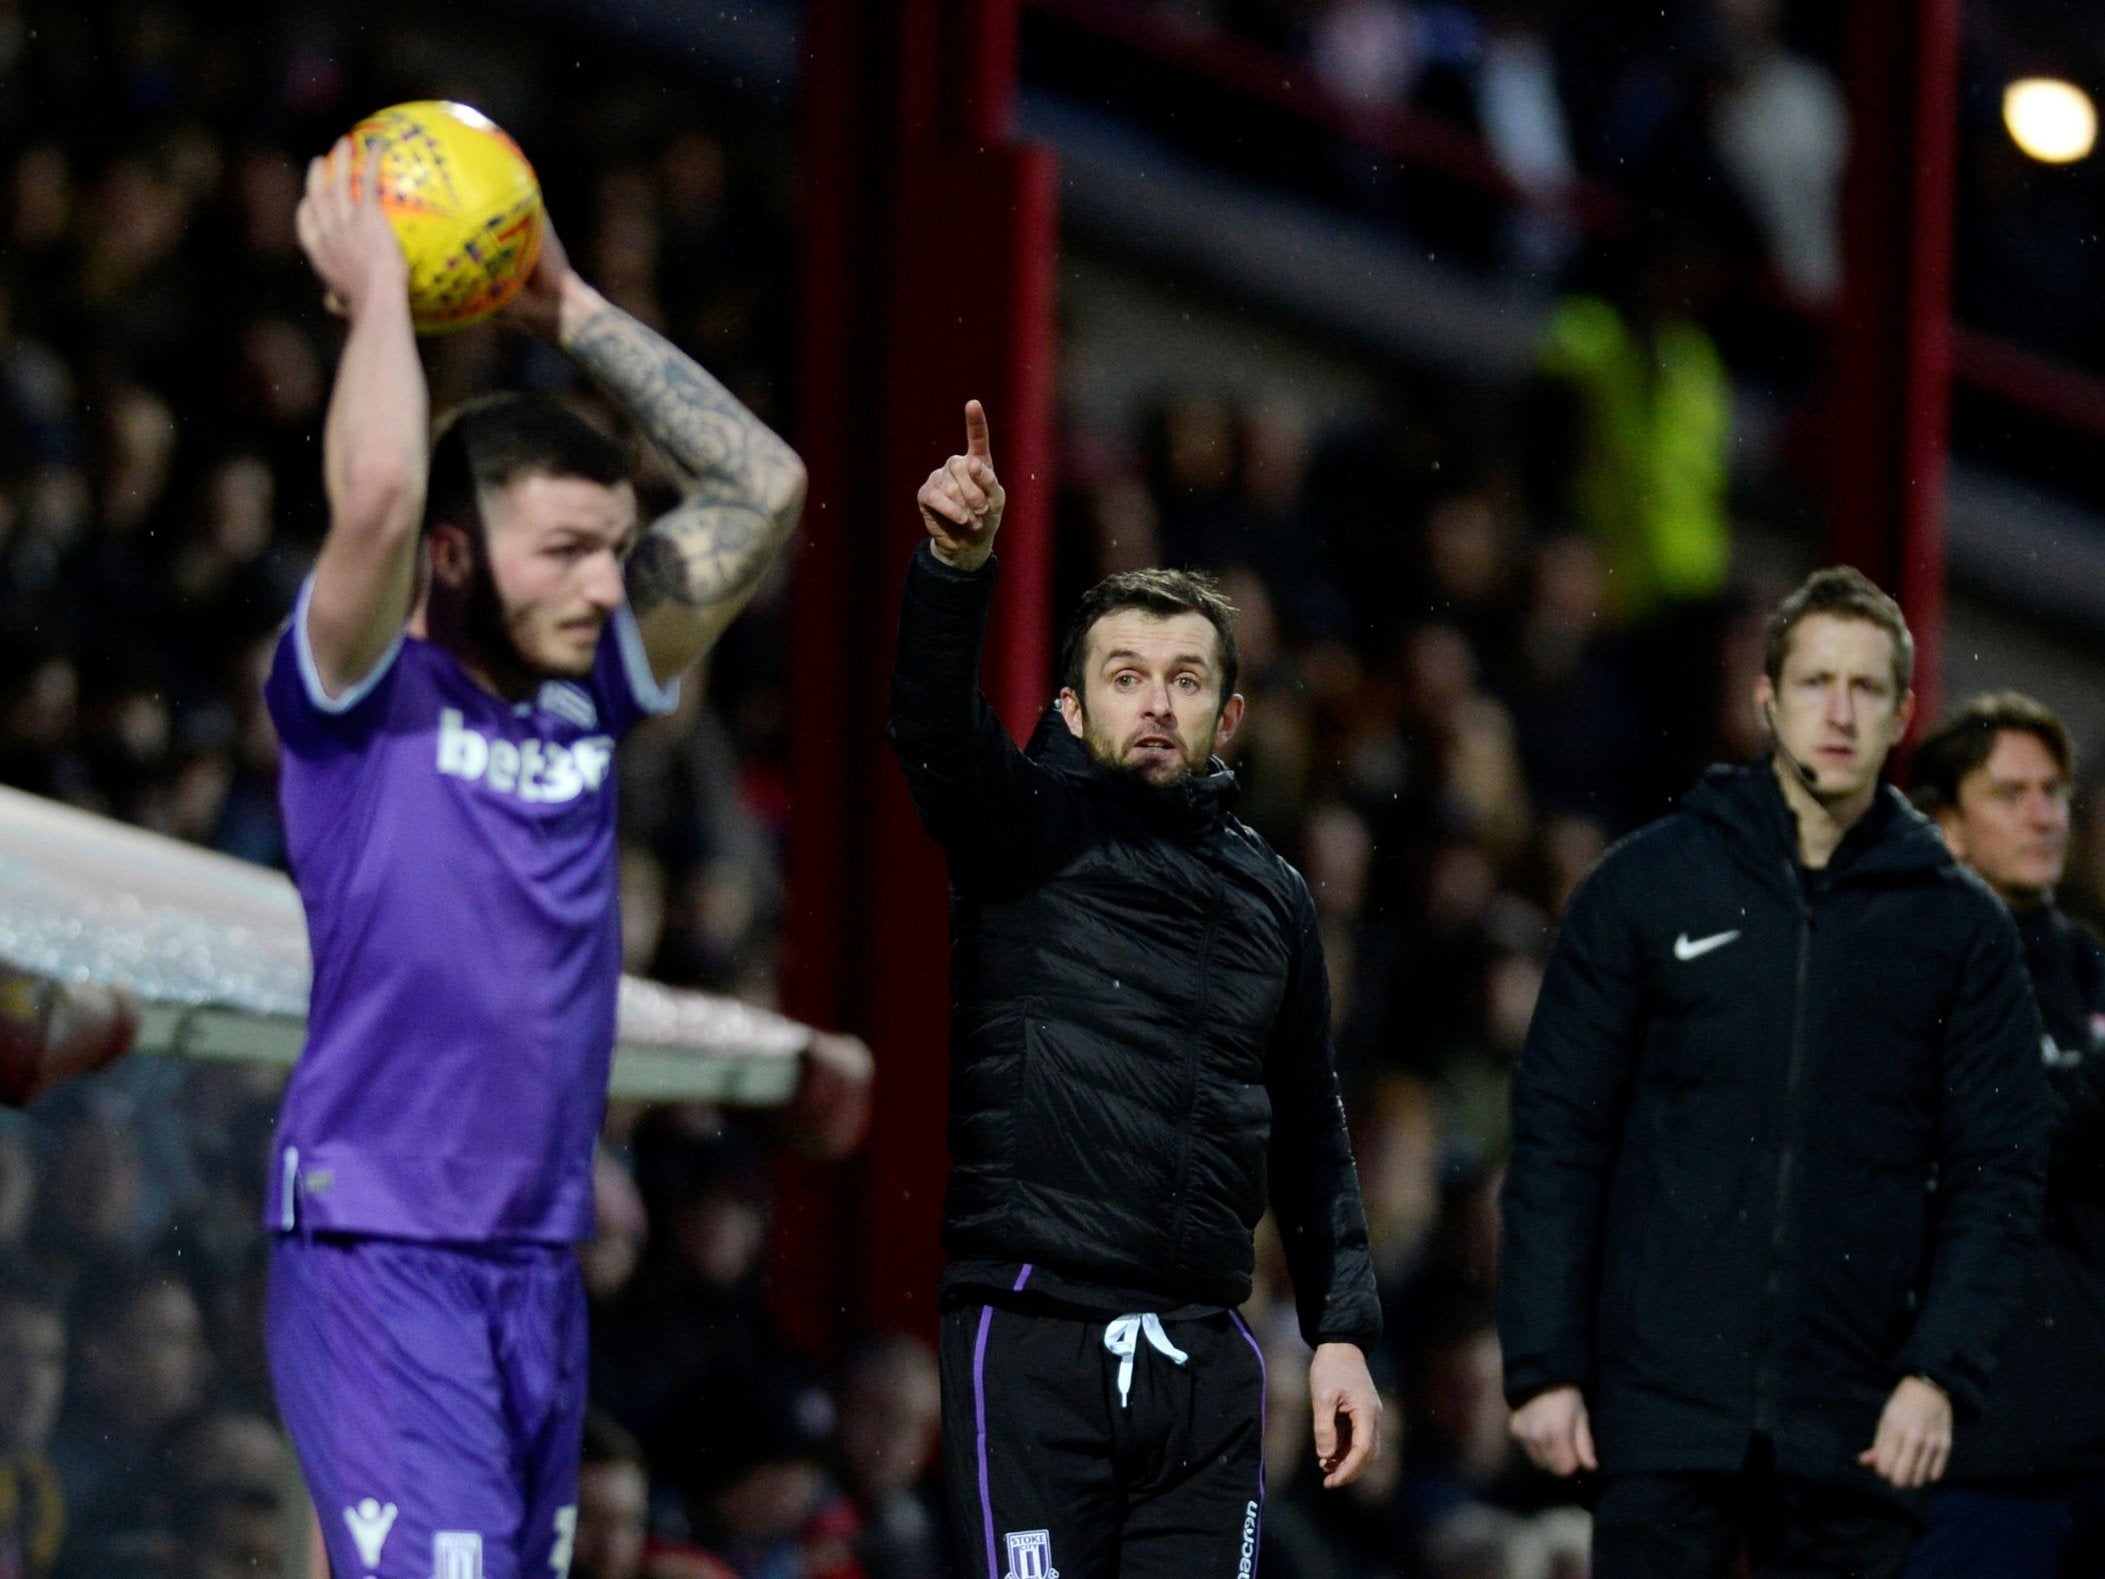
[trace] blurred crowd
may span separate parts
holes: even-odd
[[[1375,1372],[1391,1395],[1389,1443],[1377,1468],[1344,1494],[1320,1492],[1307,1436],[1306,1370],[1276,1245],[1265,1245],[1250,1317],[1271,1358],[1263,1572],[1285,1579],[1574,1579],[1585,1571],[1586,1517],[1508,1442],[1493,1307],[1506,1089],[1558,913],[1605,843],[1664,808],[1706,762],[1762,749],[1748,698],[1775,589],[1731,577],[1729,395],[1688,250],[1705,217],[1683,209],[1565,297],[1531,379],[1482,401],[1403,375],[1359,420],[1319,430],[1293,405],[1225,390],[1167,390],[1135,424],[1079,407],[1063,413],[1057,572],[1061,607],[1101,573],[1156,562],[1214,569],[1239,609],[1250,720],[1237,743],[1243,815],[1309,876],[1325,934],[1344,1077],[1390,1330]],[[780,116],[707,104],[663,62],[509,16],[503,38],[298,2],[263,24],[228,7],[0,2],[0,781],[256,861],[283,863],[260,672],[323,530],[318,436],[336,339],[292,238],[304,162],[372,106],[437,93],[478,102],[532,149],[572,256],[616,301],[692,349],[772,421],[787,410],[788,151]],[[0,1579],[283,1574],[307,1539],[261,1356],[262,1179],[278,1075],[143,1059],[0,1122]],[[595,1317],[593,1397],[573,1568],[578,1579],[942,1579],[949,1569],[933,1463],[937,1375],[921,1334],[864,1333],[824,1360],[792,1351],[770,1316],[764,1270],[773,1200],[763,1143],[715,1108],[615,1106],[598,1163],[598,1238],[581,1252]],[[766,1002],[773,997],[787,795],[780,587],[733,630],[674,718],[638,733],[621,761],[623,934],[629,970]],[[1597,73],[1586,105],[1541,97],[1584,65],[1543,51],[1549,5],[1271,4],[1212,7],[1270,42],[1306,49],[1342,93],[1398,100],[1459,92],[1521,184],[1691,151],[1689,115],[1721,169],[1734,170],[1732,99]],[[1833,293],[1833,226],[1780,190],[1834,180],[1833,88],[1759,0],[1714,0],[1716,80],[1806,105],[1807,135],[1732,174],[1787,288],[1815,302]],[[429,345],[437,403],[498,383],[567,389],[562,364],[481,329]],[[2073,907],[2105,903],[2105,818],[2086,814]],[[1497,242],[1561,267],[1573,242],[1553,226]],[[1630,380],[1632,345],[1670,348],[1671,378]],[[1646,511],[1603,512],[1618,489],[1648,498]]]
[[[1809,0],[1591,0],[1066,0],[1061,11],[1144,17],[1179,67],[1105,65],[1090,31],[1048,36],[1042,65],[1056,90],[1103,106],[1201,157],[1387,228],[1429,258],[1474,272],[1523,297],[1555,293],[1574,273],[1615,274],[1614,239],[1665,214],[1705,260],[1713,328],[1740,378],[1791,403],[1819,390],[1824,334],[1842,308],[1845,199],[1854,132],[1847,85],[1857,73],[1905,70],[1904,54],[1851,33],[1853,12],[1902,13]],[[2004,121],[2004,89],[2027,76],[2063,79],[2105,103],[2105,15],[2092,8],[2018,0],[1977,0],[1960,11],[1952,305],[1958,323],[2056,364],[2105,371],[2105,157],[2046,164],[2022,153]],[[2053,399],[1961,378],[1953,414],[1954,451],[2099,508],[2105,446],[2085,398]],[[1292,109],[1273,102],[1282,83],[1310,90]]]
[[[1127,0],[1182,34],[1229,39],[1300,63],[1373,145],[1390,118],[1407,111],[1478,137],[1501,179],[1531,200],[1532,208],[1483,210],[1473,245],[1452,227],[1470,210],[1451,188],[1434,196],[1389,160],[1335,155],[1364,193],[1385,193],[1407,226],[1500,268],[1551,275],[1569,258],[1572,230],[1556,216],[1579,182],[1597,182],[1637,202],[1706,210],[1709,221],[1738,235],[1787,301],[1808,312],[1832,307],[1842,280],[1838,202],[1852,134],[1843,85],[1851,69],[1848,8],[1811,0],[1705,0],[1669,7],[1629,0]],[[1986,0],[1963,9],[1956,296],[1961,319],[2057,357],[2105,367],[2105,264],[2089,241],[2105,218],[2105,166],[2095,157],[2056,167],[2023,156],[2003,125],[2002,89],[2023,76],[2053,76],[2105,95],[2105,20],[2085,8]]]
[[[1432,255],[1522,282],[1552,285],[1592,235],[1615,229],[1641,208],[1665,208],[1713,236],[1743,273],[1746,287],[1788,313],[1815,314],[1832,304],[1842,282],[1838,195],[1849,145],[1848,115],[1835,68],[1842,32],[1837,8],[1798,0],[1705,0],[1669,7],[1619,0],[1583,5],[1566,0],[1124,0],[1171,36],[1216,42],[1146,97],[1110,90],[1101,99],[1170,137],[1394,224]],[[1277,115],[1214,89],[1255,72],[1263,60],[1322,102]]]

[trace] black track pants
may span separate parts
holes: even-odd
[[[1901,1506],[1873,1491],[1840,1489],[1771,1473],[1739,1473],[1604,1476],[1595,1514],[1592,1569],[1595,1579],[1720,1579],[1734,1572],[1735,1555],[1745,1546],[1754,1579],[1897,1579],[1919,1524]]]
[[[944,1459],[960,1579],[1250,1579],[1255,1574],[1262,1501],[1263,1362],[1254,1337],[1233,1312],[1158,1323],[1151,1333],[1135,1317],[1115,1336],[1133,1347],[1126,1398],[1120,1400],[1121,1357],[1106,1345],[1111,1319],[968,1304],[945,1311],[941,1337]],[[1187,1356],[1181,1365],[1158,1347],[1158,1339]]]

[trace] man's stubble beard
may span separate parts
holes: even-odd
[[[576,670],[553,668],[530,657],[519,645],[512,632],[511,612],[496,585],[486,544],[477,541],[473,548],[473,569],[462,612],[462,631],[474,657],[506,690],[525,690],[548,679],[579,679],[590,673],[588,665]]]
[[[1204,746],[1194,755],[1188,751],[1181,756],[1176,771],[1166,778],[1151,777],[1145,766],[1124,761],[1119,744],[1097,728],[1082,705],[1081,710],[1084,729],[1084,744],[1091,758],[1102,765],[1152,787],[1166,787],[1200,774],[1211,759],[1214,733],[1210,731]]]

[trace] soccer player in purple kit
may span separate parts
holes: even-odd
[[[592,1233],[591,1153],[604,1110],[620,962],[611,753],[626,729],[673,704],[678,677],[730,623],[796,522],[805,478],[796,455],[691,359],[584,284],[550,231],[533,278],[505,315],[555,344],[636,422],[686,482],[679,506],[645,527],[616,444],[551,400],[503,395],[462,408],[430,436],[429,396],[412,334],[403,253],[345,142],[311,167],[297,225],[303,249],[349,326],[322,435],[330,528],[276,653],[266,695],[282,741],[281,804],[315,959],[307,1044],[286,1096],[275,1144],[268,1341],[274,1383],[339,1579],[509,1579],[567,1571],[585,1399],[586,1307],[572,1245]]]

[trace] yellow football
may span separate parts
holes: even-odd
[[[361,175],[364,157],[379,156],[379,199],[404,249],[409,267],[409,292],[415,328],[421,333],[448,333],[488,316],[515,295],[532,272],[542,244],[543,208],[535,172],[516,143],[485,115],[462,103],[420,100],[388,107],[360,122],[350,134]]]

